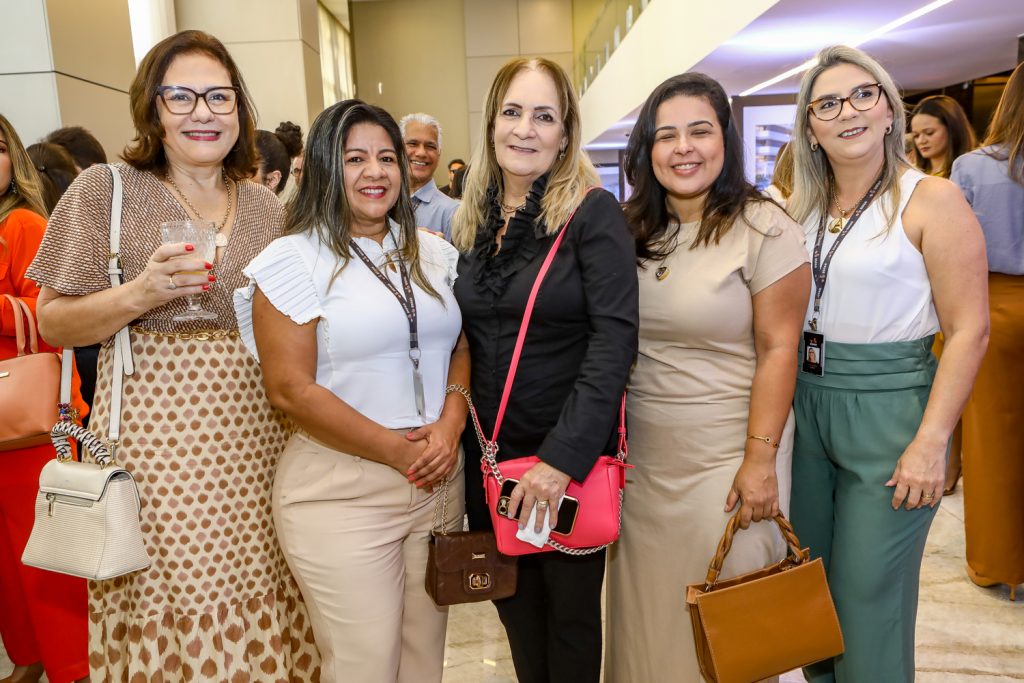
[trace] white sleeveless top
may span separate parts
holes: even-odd
[[[903,228],[902,215],[918,183],[927,176],[910,168],[900,178],[901,196],[896,220],[887,234],[884,208],[888,206],[887,195],[877,198],[854,225],[833,256],[822,298],[818,330],[824,334],[826,340],[845,343],[879,343],[916,340],[936,333],[939,329],[930,283],[922,254],[910,241]],[[806,246],[812,257],[820,214],[815,213],[804,222]],[[821,253],[822,261],[838,236],[826,230]],[[814,290],[813,283],[806,320],[813,318]]]
[[[252,298],[256,285],[277,309],[300,325],[316,319],[317,351],[316,381],[368,418],[390,429],[414,427],[425,423],[417,414],[409,349],[409,323],[397,299],[358,257],[354,256],[335,279],[339,260],[313,233],[287,235],[273,241],[243,270],[250,284],[235,291],[234,300],[241,338],[253,355],[257,354],[252,324]],[[421,352],[420,368],[423,376],[426,424],[437,420],[443,407],[451,354],[461,331],[461,312],[452,292],[459,253],[442,238],[418,229],[421,269],[441,298],[441,302],[412,282],[417,311],[418,341]],[[399,227],[392,222],[392,231],[384,237],[383,246],[369,238],[354,238],[372,262],[402,291],[400,274],[385,267],[387,253],[395,248]]]

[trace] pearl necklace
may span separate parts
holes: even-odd
[[[215,240],[215,244],[217,248],[222,248],[227,246],[229,237],[222,232],[225,227],[232,208],[232,192],[226,172],[221,171],[227,196],[227,207],[220,226],[214,225],[218,231]],[[199,220],[205,220],[201,213],[191,202],[187,196],[174,181],[170,172],[166,172],[165,178],[184,202]]]

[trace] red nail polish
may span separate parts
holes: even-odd
[[[215,282],[216,280],[217,279],[215,275],[211,274],[209,275],[208,276],[208,280],[211,282]]]
[[[208,270],[212,269],[214,267],[212,263],[206,262],[205,264],[205,268]]]
[[[202,290],[204,291],[208,291],[210,288],[210,286],[208,285],[202,285]]]
[[[194,251],[194,245],[190,244],[186,244],[185,247],[186,251],[190,252]]]

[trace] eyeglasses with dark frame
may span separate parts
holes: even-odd
[[[827,96],[816,99],[807,105],[808,111],[821,121],[832,121],[840,115],[844,102],[849,102],[852,108],[858,111],[867,111],[878,105],[882,92],[882,83],[873,83],[859,86],[853,90],[849,96],[845,97]]]
[[[234,87],[215,87],[202,92],[197,92],[185,86],[166,85],[156,87],[156,92],[170,113],[182,115],[193,114],[201,98],[205,102],[207,107],[212,113],[221,115],[233,113],[237,107],[238,97],[238,89]]]

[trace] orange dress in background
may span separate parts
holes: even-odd
[[[87,647],[87,597],[86,580],[24,566],[20,558],[31,532],[40,470],[56,453],[51,445],[0,452],[4,472],[0,478],[0,637],[11,660],[17,665],[29,665],[41,661],[50,683],[66,683],[88,676]],[[23,276],[38,249],[47,224],[44,218],[28,210],[16,208],[0,225],[0,361],[17,355],[13,311],[10,302],[1,296],[7,293],[24,301],[34,313],[40,287]],[[77,371],[73,383],[74,402],[83,416],[87,409],[79,394]],[[39,351],[59,351],[39,339]],[[54,405],[54,423],[57,419],[57,409]]]

